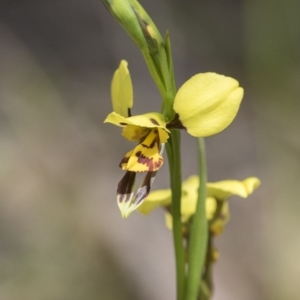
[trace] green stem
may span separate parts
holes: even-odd
[[[198,296],[200,282],[206,255],[207,244],[208,234],[208,226],[206,216],[205,204],[206,200],[206,189],[207,175],[206,166],[205,143],[203,138],[199,138],[198,141],[199,168],[200,182],[198,194],[198,199],[196,211],[193,217],[190,234],[190,238],[188,248],[188,270],[187,285],[186,296],[185,300],[196,300]]]
[[[173,230],[173,236],[175,253],[176,265],[176,272],[177,294],[177,300],[184,300],[185,284],[185,257],[184,252],[182,231],[181,214],[181,167],[180,144],[180,132],[177,130],[173,130],[170,135],[166,148],[168,156],[170,172],[171,187],[172,195],[172,208]]]
[[[206,255],[206,259],[204,269],[204,273],[202,276],[198,300],[207,300],[211,299],[212,291],[213,290],[212,277],[213,260],[212,256],[213,246],[213,240],[212,236],[208,233],[208,239]]]

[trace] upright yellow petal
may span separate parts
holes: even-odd
[[[179,114],[179,119],[190,135],[197,137],[206,137],[217,133],[223,130],[232,122],[236,115],[240,105],[243,95],[243,90],[235,79],[214,73],[203,73],[194,76],[182,85],[175,97],[174,104],[174,111]]]
[[[132,107],[133,103],[133,92],[132,83],[129,71],[127,67],[128,65],[127,61],[122,60],[118,68],[115,72],[113,76],[111,87],[111,91],[113,111],[119,114],[124,117],[129,117],[129,112]]]

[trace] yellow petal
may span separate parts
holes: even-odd
[[[211,197],[207,197],[206,202],[206,214],[207,220],[211,220],[213,217],[216,211],[217,207],[217,202],[215,198]]]
[[[149,134],[150,130],[149,128],[137,126],[135,125],[128,125],[126,126],[125,126],[122,132],[122,135],[127,139],[130,141],[138,141],[140,140]]]
[[[171,205],[171,191],[170,189],[166,189],[164,190],[158,190],[151,192],[144,202],[143,203],[138,209],[139,212],[145,215],[148,215],[153,210],[158,207],[165,207]]]
[[[154,112],[150,112],[145,114],[133,116],[128,118],[128,119],[131,123],[131,124],[149,128],[166,128],[166,125],[164,117],[162,114]]]
[[[115,72],[113,76],[111,87],[111,92],[113,111],[119,114],[124,117],[129,117],[129,112],[132,107],[133,103],[133,92],[132,83],[129,71],[127,67],[128,65],[127,61],[122,60],[118,68]]]
[[[128,121],[128,118],[124,117],[119,114],[115,112],[113,112],[109,114],[104,121],[104,123],[109,123],[113,124],[117,126],[123,127],[129,124],[131,124],[132,123]]]
[[[159,145],[158,130],[153,128],[144,140],[133,149],[133,151],[128,152],[122,160],[120,164],[122,170],[126,170],[134,172],[145,172],[152,171],[150,172],[156,171],[162,166],[163,162],[163,158],[159,152],[160,143]]]
[[[199,183],[199,176],[195,175],[193,175],[187,178],[187,179],[183,181],[182,186],[182,190],[187,193],[198,193]]]
[[[214,73],[203,73],[194,76],[182,85],[175,97],[174,104],[174,110],[179,114],[179,118],[189,134],[196,137],[206,137],[217,133],[223,130],[232,122],[238,111],[243,95],[243,90],[235,79]]]
[[[160,143],[165,143],[169,137],[168,132],[170,131],[166,128],[166,124],[163,116],[159,113],[151,112],[153,113],[148,113],[140,115],[138,115],[127,118],[127,123],[132,125],[139,126],[145,128],[151,129],[152,128],[158,128],[159,137],[160,139]],[[124,137],[130,140],[130,135],[131,129],[124,129],[123,134]]]
[[[169,137],[168,130],[164,128],[158,128],[159,137],[160,139],[160,143],[166,143]]]
[[[212,183],[207,183],[207,194],[220,200],[224,200],[233,195],[236,195],[245,198],[252,194],[255,189],[260,185],[260,181],[258,178],[254,177],[250,177],[242,181],[234,180],[228,180]]]
[[[159,137],[160,139],[160,143],[165,143],[169,136],[169,131],[166,127],[166,124],[163,116],[159,113],[148,113],[134,116],[126,118],[115,112],[111,112],[104,121],[104,123],[111,123],[117,126],[125,127],[122,134],[127,139],[131,141],[135,140],[139,140],[141,137],[145,136],[146,130],[144,129],[158,128]]]
[[[187,223],[192,215],[194,214],[196,210],[197,198],[185,198],[185,200],[183,196],[182,200],[181,213],[181,220],[183,224]],[[216,200],[212,197],[208,197],[207,199],[206,197],[206,216],[207,220],[211,220],[213,217],[216,210],[217,206]],[[167,212],[166,212],[165,216],[165,220],[166,226],[170,229],[172,229],[172,217],[171,213]],[[147,198],[144,204],[147,203]],[[227,221],[227,216],[226,218],[226,223]]]

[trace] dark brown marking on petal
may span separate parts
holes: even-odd
[[[122,126],[124,126],[128,125],[128,124],[124,122],[122,122],[118,123]]]
[[[149,146],[143,143],[141,143],[142,146],[146,148],[151,149],[155,146],[156,142],[159,146],[159,136],[157,135],[153,140]],[[155,133],[157,133],[156,131]]]
[[[167,123],[166,127],[168,128],[166,129],[186,129],[183,125],[181,121],[180,120],[179,114],[177,112],[174,117],[174,119]]]
[[[123,157],[120,163],[119,162],[119,167],[122,168],[122,164],[127,164],[129,160],[130,157],[125,157],[127,156]]]
[[[155,125],[159,125],[159,124],[154,118],[150,118],[151,123],[153,123]]]
[[[163,163],[163,158],[161,157],[159,157],[157,161],[154,161],[153,158],[144,156],[141,151],[138,151],[136,154],[137,159],[138,157],[138,163],[142,164],[147,166],[149,171],[154,171],[160,168]]]
[[[131,194],[119,194],[118,197],[118,202],[121,203],[124,201],[124,202],[128,202],[130,200],[131,196]]]
[[[125,202],[126,200],[127,202],[130,197],[126,196],[127,195],[131,195],[133,187],[135,180],[136,174],[135,172],[127,171],[123,177],[120,181],[117,188],[117,194],[121,196],[120,198],[120,202],[122,202],[125,195]]]
[[[149,146],[145,144],[141,143],[143,144],[141,144],[144,148],[151,149],[155,146],[156,141],[154,140]]]
[[[141,150],[140,152],[139,150],[136,154],[137,157],[140,157],[142,154]]]

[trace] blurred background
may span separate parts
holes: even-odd
[[[43,0],[1,0],[0,5],[0,291],[0,300],[137,299],[152,300],[175,299],[175,280],[172,236],[165,227],[163,211],[156,211],[147,218],[136,213],[126,220],[121,219],[115,199],[116,185],[123,175],[118,165],[123,154],[131,149],[132,145],[121,137],[119,128],[103,123],[104,118],[111,112],[110,87],[111,76],[122,58],[129,62],[135,93],[134,114],[160,110],[160,98],[138,50],[123,30],[112,18],[99,0]],[[207,139],[209,181],[257,176],[263,181],[261,187],[247,200],[231,199],[231,219],[224,234],[216,240],[221,255],[214,272],[215,288],[214,300],[257,300],[300,299],[300,240],[299,236],[300,194],[300,83],[299,51],[300,47],[300,2],[295,0],[227,0],[141,1],[162,32],[170,31],[178,87],[195,73],[212,71],[238,78],[246,93],[239,114],[231,126],[221,134]],[[186,134],[182,134],[183,178],[195,173],[196,142]],[[167,188],[169,183],[167,163],[158,174],[153,188]]]

